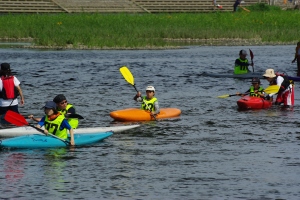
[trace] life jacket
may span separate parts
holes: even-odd
[[[48,116],[45,117],[45,123],[44,125],[46,130],[56,136],[63,139],[66,139],[68,135],[67,134],[67,129],[65,128],[61,130],[60,129],[61,124],[64,119],[65,119],[64,115],[59,115],[56,119],[52,120],[49,120]]]
[[[294,81],[293,80],[289,80],[288,76],[284,74],[280,73],[275,73],[276,77],[275,82],[276,80],[276,83],[272,83],[275,84],[277,84],[277,81],[278,76],[284,77],[283,78],[284,80],[281,84],[280,88],[278,92],[282,92],[286,90],[291,84],[294,85]]]
[[[14,76],[9,76],[7,77],[1,76],[1,78],[3,86],[2,91],[0,93],[0,98],[5,99],[15,99],[19,95],[19,91],[18,90],[16,86],[15,88],[14,81]]]
[[[234,68],[234,74],[244,74],[249,72],[248,69],[248,59],[243,60],[240,58],[236,59],[239,60],[240,64],[241,65],[236,65]]]
[[[77,118],[68,118],[67,120],[72,128],[72,129],[76,129],[78,126],[79,122]],[[75,108],[74,107],[73,105],[68,103],[65,110],[57,110],[63,115],[64,115],[68,113],[68,111],[71,107]]]
[[[154,96],[151,100],[147,100],[147,99],[146,95],[144,98],[143,96],[143,101],[141,107],[142,110],[148,110],[148,109],[145,103],[143,102],[146,102],[148,106],[151,111],[155,111],[154,104],[157,100],[156,96],[155,98]]]
[[[260,97],[260,94],[262,94],[264,89],[264,88],[260,86],[258,90],[258,93],[253,92],[255,91],[254,86],[251,86],[250,89],[249,93],[250,95],[248,96],[256,97]]]

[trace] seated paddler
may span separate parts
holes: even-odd
[[[264,98],[265,94],[264,89],[261,85],[260,83],[260,79],[258,78],[252,78],[251,82],[252,84],[248,90],[244,93],[243,94],[239,93],[237,93],[237,95],[242,96],[248,95],[252,97],[259,97]]]
[[[135,101],[142,102],[141,107],[142,110],[146,110],[151,111],[151,112],[153,115],[157,115],[160,111],[159,107],[158,100],[155,96],[155,88],[152,86],[147,86],[146,91],[146,96],[141,96],[141,92],[137,92],[137,93],[134,98]]]
[[[239,58],[235,60],[234,74],[245,74],[250,72],[250,70],[248,68],[249,65],[253,66],[253,63],[249,64],[249,62],[247,58],[246,59],[247,53],[245,50],[241,50],[239,54]]]

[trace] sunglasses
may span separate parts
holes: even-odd
[[[68,103],[67,102],[67,101],[63,101],[63,102],[58,103],[61,105]]]
[[[154,91],[147,90],[146,93],[150,92],[149,93],[153,92]]]

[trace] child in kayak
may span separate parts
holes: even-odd
[[[245,50],[241,50],[239,54],[240,57],[235,61],[234,74],[245,74],[250,72],[250,70],[248,68],[249,65],[253,66],[253,63],[249,64],[247,57],[246,59],[247,53]]]
[[[62,139],[67,139],[68,136],[67,131],[68,129],[71,137],[70,141],[71,145],[75,145],[74,138],[74,132],[67,120],[65,119],[64,115],[62,115],[57,111],[56,107],[56,103],[52,101],[48,101],[43,108],[46,115],[39,121],[37,127],[40,128],[43,126],[45,126],[44,134],[48,134],[49,132],[58,137]]]
[[[252,85],[249,90],[247,90],[244,94],[238,93],[236,94],[240,96],[244,96],[248,94],[249,94],[249,96],[255,97],[259,97],[263,98],[265,94],[264,92],[264,88],[260,85],[260,79],[258,78],[252,78],[252,82],[251,80]]]
[[[147,86],[146,91],[146,96],[142,97],[140,92],[137,93],[134,98],[135,101],[142,102],[141,107],[142,110],[150,110],[153,115],[157,115],[160,111],[158,101],[156,97],[154,97],[155,95],[155,88],[152,86]]]

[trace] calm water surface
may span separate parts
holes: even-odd
[[[77,112],[86,118],[80,122],[80,127],[89,127],[123,125],[115,122],[108,116],[110,111],[131,107],[140,107],[132,99],[135,94],[134,88],[124,80],[119,71],[120,66],[126,65],[131,71],[137,88],[144,92],[146,85],[154,85],[161,107],[175,107],[183,110],[180,119],[143,123],[139,128],[114,135],[103,142],[91,146],[72,149],[25,150],[0,149],[0,199],[164,199],[300,199],[300,181],[298,176],[300,172],[299,110],[300,98],[299,87],[296,83],[295,104],[293,111],[284,111],[277,108],[257,111],[238,111],[236,103],[238,96],[224,99],[216,98],[220,95],[246,91],[250,85],[249,80],[203,77],[201,72],[224,73],[231,73],[239,51],[249,47],[189,47],[185,49],[172,50],[108,51],[47,51],[16,49],[0,49],[0,62],[9,62],[20,81],[25,97],[25,106],[19,108],[23,115],[43,116],[41,108],[46,100],[52,100],[55,95],[62,93],[76,106]],[[294,55],[294,46],[251,46],[254,55],[255,71],[262,72],[267,68],[273,68],[277,71],[284,71],[291,75],[296,75],[296,65],[290,63]],[[267,82],[262,80],[263,86],[267,86]]]

